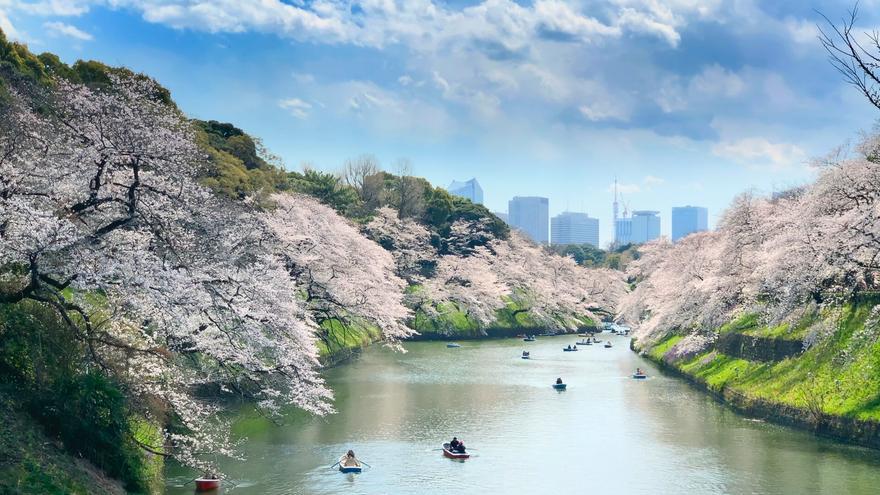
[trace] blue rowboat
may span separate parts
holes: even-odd
[[[554,384],[552,385],[554,389],[559,390],[566,390],[567,384],[561,383],[563,384]]]
[[[348,458],[347,455],[343,455],[340,459],[338,463],[339,467],[339,471],[343,473],[362,473],[362,465],[360,461],[355,458]]]
[[[461,347],[461,345],[456,343],[447,343],[447,348],[457,348]]]

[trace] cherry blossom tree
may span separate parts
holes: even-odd
[[[348,325],[365,322],[381,329],[386,340],[392,343],[408,336],[413,332],[404,324],[411,312],[401,303],[406,283],[395,275],[395,261],[391,254],[375,242],[363,236],[353,224],[313,198],[302,195],[276,194],[271,199],[277,206],[263,218],[267,225],[280,241],[276,253],[299,290],[305,294],[305,304],[318,324],[328,320],[336,320]]]
[[[658,242],[643,247],[641,259],[631,265],[628,276],[637,283],[636,289],[625,297],[620,309],[620,317],[640,325],[636,336],[649,342],[672,332],[696,336],[682,342],[682,346],[704,344],[712,339],[719,326],[743,313],[758,314],[764,323],[772,324],[795,321],[807,311],[826,306],[838,305],[860,291],[877,289],[877,275],[880,264],[880,173],[878,136],[868,135],[854,152],[821,162],[817,179],[812,184],[775,194],[768,198],[749,193],[738,196],[723,216],[715,232],[691,235],[674,245]]]
[[[113,78],[111,87],[95,90],[58,80],[49,115],[36,115],[24,100],[13,94],[13,104],[3,109],[0,143],[0,241],[0,302],[37,301],[56,309],[71,331],[87,345],[92,363],[125,383],[143,407],[142,413],[164,422],[148,404],[158,401],[186,427],[184,432],[166,432],[166,445],[143,446],[147,449],[172,455],[191,465],[202,465],[198,452],[232,453],[214,406],[191,395],[198,385],[213,384],[251,396],[266,414],[275,414],[290,404],[318,414],[330,412],[329,393],[317,372],[317,355],[313,332],[316,325],[297,298],[297,288],[272,249],[279,240],[251,207],[218,199],[196,182],[205,158],[195,145],[189,122],[159,98],[158,86],[145,78]]]
[[[400,219],[395,211],[387,206],[377,209],[373,218],[363,229],[365,235],[392,253],[396,268],[396,274],[411,284],[420,284],[436,265],[437,252],[431,243],[431,234],[425,227],[411,219]]]

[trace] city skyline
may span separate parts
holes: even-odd
[[[710,230],[714,229],[714,223],[709,222],[708,208],[701,206],[685,205],[670,206],[668,215],[660,210],[633,209],[629,201],[623,201],[624,206],[619,211],[619,219],[630,218],[637,212],[650,212],[659,219],[659,236],[675,241],[675,211],[684,208],[694,208],[703,210],[703,215],[700,226],[705,225],[689,232],[693,232],[701,230]],[[547,198],[549,203],[548,214],[551,231],[550,236],[552,241],[552,229],[553,219],[562,215],[570,213],[577,214],[582,214],[598,221],[599,230],[597,247],[604,249],[615,242],[617,235],[617,228],[614,218],[614,206],[613,201],[608,206],[610,213],[606,222],[601,221],[603,215],[592,215],[587,211],[578,211],[565,207],[559,211],[554,210],[552,198]],[[462,182],[454,181],[447,190],[451,190],[454,185],[462,186],[474,180],[479,189],[481,199],[485,192],[475,177],[467,181]],[[490,208],[493,213],[509,224],[509,212]],[[605,230],[610,230],[610,234],[604,234],[603,226]],[[613,191],[609,196],[613,199]],[[509,206],[510,199],[506,202]],[[520,197],[515,195],[513,199]],[[533,196],[521,196],[525,197],[535,197]]]

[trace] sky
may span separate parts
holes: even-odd
[[[669,235],[671,207],[689,204],[708,207],[712,227],[734,195],[747,190],[769,193],[809,181],[817,173],[809,163],[871,130],[879,113],[831,67],[816,34],[824,14],[836,21],[855,4],[849,0],[574,0],[570,1],[454,0],[213,0],[49,0],[24,2],[0,0],[0,26],[9,38],[27,43],[31,50],[56,52],[64,60],[93,59],[147,73],[169,89],[180,107],[192,117],[231,122],[258,137],[294,171],[306,163],[327,171],[340,171],[345,159],[372,153],[389,172],[401,158],[410,159],[414,173],[440,186],[476,177],[484,189],[486,206],[502,213],[513,195],[549,197],[551,215],[565,210],[584,211],[600,219],[600,243],[612,241],[612,182],[617,176],[623,204],[631,210],[660,210],[663,234]],[[880,21],[880,0],[861,0],[858,28],[872,30]]]

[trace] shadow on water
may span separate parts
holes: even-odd
[[[224,487],[224,494],[448,493],[477,488],[481,493],[762,493],[875,493],[880,479],[880,453],[842,445],[801,432],[740,417],[678,379],[662,375],[653,365],[629,351],[625,337],[609,336],[615,347],[585,346],[575,353],[560,350],[577,339],[563,336],[526,343],[518,339],[470,341],[458,348],[447,348],[444,342],[408,342],[406,354],[399,354],[380,347],[369,348],[357,361],[327,371],[327,380],[334,391],[337,414],[321,419],[294,412],[286,426],[277,427],[243,411],[235,424],[234,434],[248,439],[242,445],[247,461],[228,461],[222,466],[234,487]],[[349,447],[373,467],[360,474],[343,474],[329,467]],[[465,461],[445,458],[438,447],[453,436],[464,439],[474,456]],[[193,494],[193,485],[182,487],[178,482],[191,479],[188,471],[169,465],[167,494]],[[636,366],[648,371],[648,380],[631,379]],[[564,392],[552,389],[558,376],[569,386]],[[523,349],[531,352],[531,360],[520,359]]]

